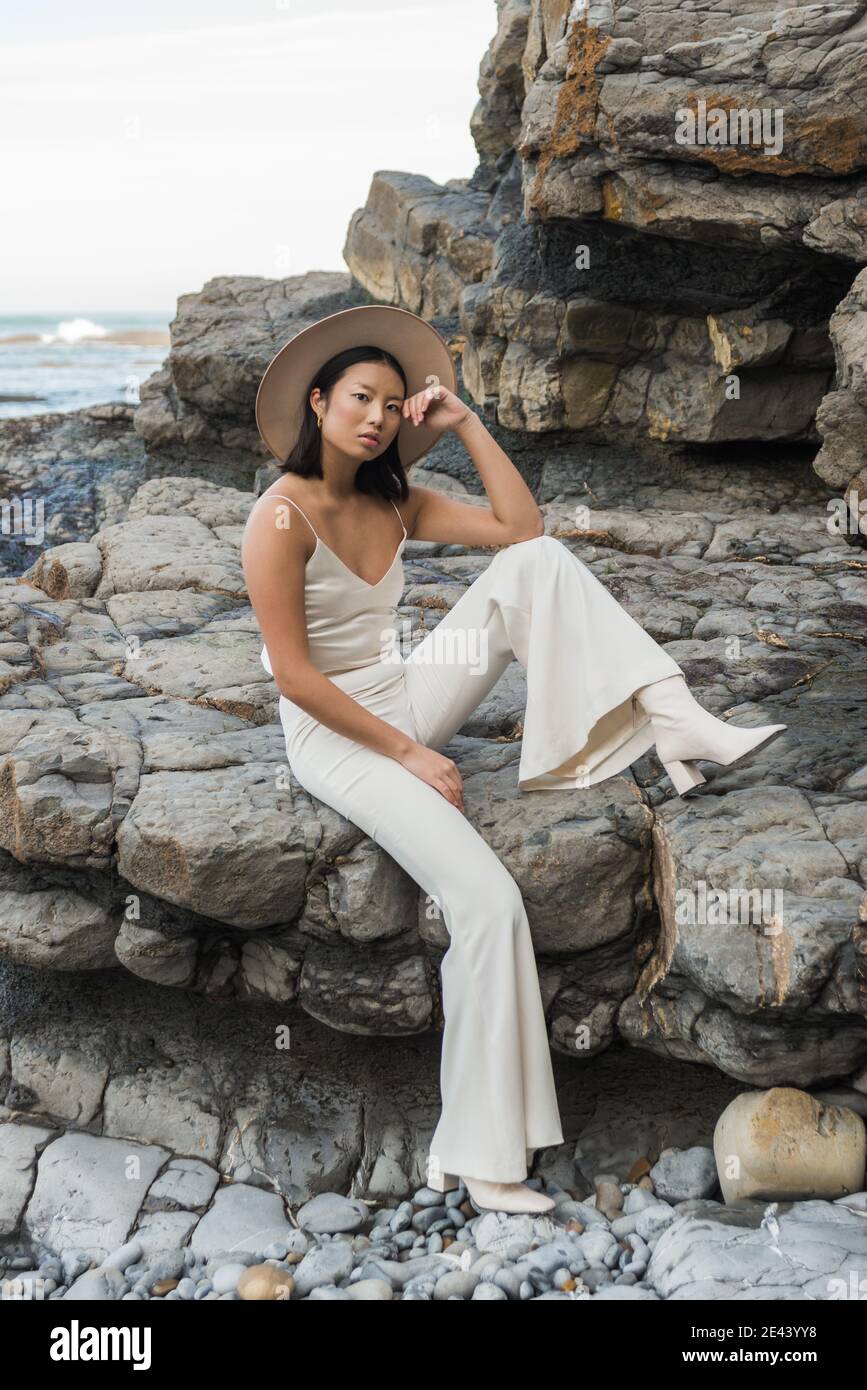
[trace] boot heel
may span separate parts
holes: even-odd
[[[426,1185],[429,1189],[436,1192],[445,1192],[457,1189],[460,1184],[460,1179],[459,1175],[445,1172],[434,1174],[427,1178]]]
[[[680,795],[684,795],[697,786],[707,782],[694,761],[677,761],[663,762],[663,766],[671,779],[675,789]]]

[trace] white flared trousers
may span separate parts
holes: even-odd
[[[430,1169],[501,1182],[524,1180],[533,1150],[564,1142],[529,922],[518,885],[486,841],[454,805],[392,758],[338,734],[282,696],[279,703],[290,767],[301,786],[362,829],[403,867],[440,910],[451,941],[441,963],[444,1027],[440,1073],[442,1112],[430,1143]],[[544,536],[504,547],[405,661],[395,652],[381,662],[330,677],[375,714],[425,745],[441,749],[459,730],[515,657],[526,669],[527,695],[518,781],[523,790],[587,787],[623,770],[651,747],[655,737],[648,717],[631,698],[637,688],[683,671],[620,605],[591,571],[556,538]]]

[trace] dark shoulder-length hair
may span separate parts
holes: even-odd
[[[322,477],[321,454],[321,432],[318,426],[316,413],[310,403],[310,394],[316,386],[327,400],[334,384],[351,367],[361,362],[380,361],[394,368],[402,380],[405,394],[408,390],[405,374],[398,360],[384,349],[373,346],[359,346],[347,349],[333,356],[316,372],[305,393],[303,418],[298,438],[281,467],[282,473],[293,473],[306,477]],[[378,494],[384,498],[406,500],[410,494],[405,470],[400,460],[397,433],[382,454],[362,462],[355,475],[355,487],[361,492]]]

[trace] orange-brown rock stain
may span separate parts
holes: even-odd
[[[573,23],[568,34],[566,72],[558,93],[552,128],[540,148],[538,164],[529,200],[530,207],[535,207],[547,171],[554,159],[567,157],[577,151],[582,144],[593,141],[598,109],[598,86],[596,68],[610,42],[610,38],[602,37],[596,28],[591,27],[585,14]]]
[[[784,145],[797,148],[801,158],[788,158],[782,150],[779,154],[763,154],[761,142],[735,146],[709,145],[679,146],[680,157],[708,163],[726,173],[761,172],[784,177],[802,174],[815,174],[819,168],[834,174],[852,173],[867,162],[864,127],[849,116],[814,116],[801,120],[786,111],[783,120]],[[715,108],[728,112],[741,109],[747,105],[742,97],[712,93],[705,98],[708,115]],[[699,99],[695,92],[688,92],[685,104],[697,115]]]

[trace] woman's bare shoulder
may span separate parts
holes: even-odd
[[[287,482],[280,478],[261,494],[250,508],[242,539],[242,555],[246,563],[251,563],[256,554],[261,555],[266,564],[276,559],[289,561],[297,550],[303,562],[308,559],[315,539],[310,526],[302,522],[293,526],[293,518],[299,522],[297,511],[288,503],[294,502],[304,512],[303,496],[294,477]]]
[[[297,502],[300,506],[304,504],[305,494],[304,489],[295,475],[284,475],[269,486],[266,490],[261,493],[254,506],[264,502],[268,499],[273,498],[279,501],[282,498]]]

